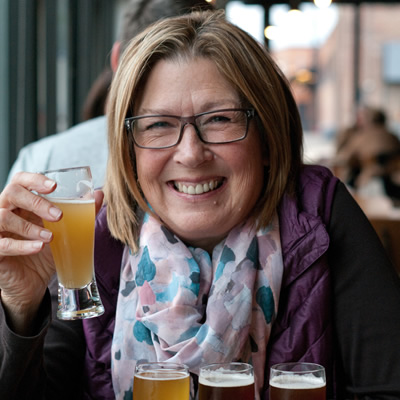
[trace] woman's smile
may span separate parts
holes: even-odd
[[[259,198],[263,186],[264,172],[264,162],[260,138],[255,123],[249,122],[247,138],[231,143],[206,143],[200,139],[197,129],[191,123],[185,126],[179,141],[175,146],[162,149],[150,149],[135,147],[137,172],[143,194],[154,211],[167,227],[188,244],[210,249],[225,237],[232,228],[246,219],[252,211]],[[156,63],[149,75],[141,98],[135,111],[136,115],[154,114],[188,116],[217,110],[241,108],[242,104],[236,91],[220,73],[213,62],[204,58],[190,60],[162,60]],[[207,119],[202,123],[215,123],[219,127],[226,122],[225,114],[216,114],[213,118]],[[168,121],[160,118],[157,133],[167,125]]]
[[[224,180],[223,178],[216,178],[200,182],[192,183],[188,182],[174,181],[173,184],[176,190],[181,193],[192,195],[199,195],[213,191],[219,188],[222,184]]]

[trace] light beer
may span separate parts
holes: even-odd
[[[199,378],[199,400],[230,400],[234,399],[247,400],[254,400],[255,396],[254,387],[254,379],[253,375],[249,375],[232,372],[233,373],[228,374],[216,371],[212,371],[209,375],[201,374]]]
[[[52,199],[52,203],[57,207],[62,210],[63,215],[60,221],[56,222],[43,221],[45,227],[53,232],[53,239],[50,245],[57,272],[59,283],[64,287],[69,289],[82,288],[92,281],[94,270],[93,254],[94,246],[95,204],[94,199],[86,200],[70,200]]]
[[[136,373],[134,377],[133,394],[133,400],[189,400],[190,394],[190,382],[189,373],[186,371],[179,371],[164,369],[154,369],[150,371],[141,371]]]
[[[317,377],[311,374],[305,375],[282,375],[273,377],[270,381],[270,400],[326,400],[326,388],[325,381],[322,377]]]

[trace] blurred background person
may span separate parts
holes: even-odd
[[[95,187],[102,187],[104,180],[108,155],[107,140],[107,116],[101,115],[78,124],[63,132],[46,137],[30,144],[22,148],[8,175],[7,184],[18,171],[36,172],[53,169],[86,165],[91,167]],[[121,33],[119,38],[112,47],[110,59],[110,66],[113,73],[117,69],[119,58],[130,40],[150,24],[160,19],[186,13],[193,8],[213,9],[212,5],[203,0],[132,0],[127,5],[121,23]]]
[[[82,121],[86,121],[103,115],[105,114],[106,101],[108,93],[109,88],[112,80],[113,72],[110,67],[105,67],[93,84],[85,100],[82,111]]]
[[[363,106],[359,111],[355,125],[345,130],[338,135],[336,146],[336,156],[334,162],[337,175],[358,193],[376,195],[383,195],[391,197],[396,196],[396,179],[400,166],[395,160],[400,157],[400,140],[388,129],[386,115],[383,110],[367,106]]]

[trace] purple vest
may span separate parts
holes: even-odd
[[[329,237],[325,227],[328,223],[337,180],[326,167],[306,166],[302,169],[297,197],[284,196],[278,209],[284,266],[284,272],[277,319],[274,323],[268,346],[264,398],[268,400],[268,381],[269,367],[277,362],[304,360],[324,365],[327,373],[328,391],[332,393],[334,382],[334,357],[331,310],[332,306],[330,276],[326,255],[329,244]],[[85,368],[87,373],[85,399],[115,399],[111,376],[111,346],[115,320],[115,312],[118,294],[120,267],[123,247],[121,243],[111,238],[107,225],[105,206],[99,213],[96,220],[95,261],[96,279],[105,310],[101,317],[85,320],[83,324],[87,345]]]

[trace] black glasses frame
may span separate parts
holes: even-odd
[[[202,142],[208,144],[224,144],[236,142],[243,140],[247,137],[249,124],[250,120],[255,117],[256,113],[255,109],[251,108],[243,109],[245,108],[231,108],[229,109],[221,109],[200,113],[192,116],[186,117],[178,116],[174,115],[158,114],[153,114],[138,116],[130,117],[125,119],[124,124],[128,134],[131,133],[134,142],[137,147],[145,149],[164,149],[173,147],[179,144],[183,136],[184,128],[188,125],[192,125],[195,129],[197,135]],[[199,130],[195,122],[198,117],[205,115],[215,113],[222,112],[225,111],[241,111],[246,113],[246,129],[242,137],[228,141],[220,142],[210,142],[203,139]],[[148,117],[166,117],[175,118],[179,120],[181,124],[180,132],[177,140],[174,144],[160,147],[144,146],[137,143],[133,134],[133,126],[134,122],[140,119],[146,118]]]

